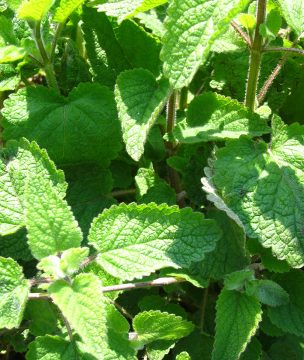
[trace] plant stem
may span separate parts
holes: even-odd
[[[288,48],[282,47],[267,47],[262,51],[267,52],[289,52],[294,54],[295,55],[299,55],[303,56],[304,54],[304,50],[295,48],[293,47]]]
[[[176,115],[176,105],[177,99],[175,90],[171,95],[167,104],[167,132],[168,134],[172,133],[173,130],[175,125]],[[181,193],[183,189],[182,188],[179,175],[176,171],[169,166],[168,167],[168,172],[170,183],[170,184],[175,190],[176,194],[177,194]],[[169,141],[168,143],[167,141],[167,149],[169,154],[172,155],[177,144],[173,141]],[[184,198],[181,198],[178,202],[179,207],[184,207],[185,203]]]
[[[113,191],[110,195],[113,197],[119,197],[127,195],[134,195],[136,193],[136,189],[129,189],[125,190],[121,190]]]
[[[205,316],[207,303],[209,291],[209,288],[207,288],[204,290],[204,294],[202,302],[201,311],[200,324],[199,326],[201,331],[205,330],[204,329]]]
[[[246,43],[249,48],[251,48],[252,44],[252,42],[250,36],[244,31],[243,30],[235,21],[231,21],[231,25],[234,29],[241,37]]]
[[[189,88],[185,87],[180,90],[179,104],[179,110],[183,111],[187,108],[188,104],[188,89]]]
[[[42,22],[38,21],[35,26],[34,34],[35,36],[35,40],[42,59],[43,65],[43,69],[44,69],[48,85],[59,93],[59,89],[57,81],[55,75],[53,65],[46,51],[43,41],[41,31],[41,23]]]
[[[251,111],[255,111],[255,106],[257,89],[260,70],[262,58],[263,44],[263,38],[260,34],[259,30],[261,24],[265,22],[266,8],[266,0],[258,0],[257,5],[257,22],[255,30],[253,42],[252,46],[250,50],[250,62],[248,76],[247,86],[246,91],[245,104]]]
[[[59,23],[57,27],[55,32],[52,44],[52,46],[50,58],[51,62],[53,63],[55,55],[56,46],[59,38],[64,27],[64,23]]]
[[[130,283],[116,285],[104,287],[102,288],[102,292],[110,292],[130,290],[141,288],[150,287],[157,287],[169,285],[179,283],[187,281],[186,280],[179,278],[167,277],[163,277],[165,278],[161,278],[146,282]],[[44,293],[30,293],[29,295],[29,299],[48,299],[50,298],[48,294]],[[50,283],[54,281],[53,279],[44,279],[44,283]]]

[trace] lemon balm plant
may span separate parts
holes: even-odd
[[[0,0],[0,86],[1,116],[0,189],[0,352],[5,359],[52,360],[169,359],[190,360],[269,360],[304,359],[304,192],[303,61],[304,3],[299,0],[107,0]]]

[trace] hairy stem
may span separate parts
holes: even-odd
[[[263,39],[259,32],[260,26],[265,21],[266,9],[266,0],[258,0],[257,5],[257,22],[254,34],[253,44],[250,50],[250,61],[248,75],[247,86],[246,91],[245,104],[251,111],[255,111],[256,96],[259,76],[262,58],[263,44]]]
[[[175,90],[170,97],[167,106],[167,132],[168,134],[172,133],[173,130],[175,125],[176,115],[176,105],[177,99]],[[169,166],[168,167],[168,172],[170,183],[170,184],[175,190],[176,194],[177,194],[181,193],[183,189],[182,188],[180,178],[178,173],[173,169]],[[167,141],[167,149],[169,154],[172,155],[177,144],[173,141],[169,141],[168,143]],[[185,202],[183,198],[178,201],[178,205],[181,207],[185,207]]]
[[[232,22],[231,20],[231,25],[234,29],[240,36],[245,42],[250,49],[252,46],[252,42],[250,36],[233,20]]]
[[[295,48],[293,47],[288,48],[282,47],[267,47],[262,51],[267,52],[284,52],[293,53],[295,55],[299,55],[303,56],[304,54],[304,50]]]
[[[188,89],[189,88],[185,87],[180,90],[179,104],[179,109],[182,111],[186,109],[188,105]]]
[[[59,89],[57,81],[55,75],[53,65],[46,51],[43,41],[41,31],[41,23],[42,22],[38,21],[35,26],[34,33],[35,40],[42,59],[43,65],[43,69],[44,69],[48,85],[59,93]]]
[[[59,23],[61,24],[58,24],[55,32],[52,44],[52,46],[50,58],[51,62],[53,63],[55,55],[56,45],[57,47],[58,40],[64,27],[64,23]]]
[[[152,287],[159,287],[178,283],[185,282],[186,280],[179,278],[167,277],[163,277],[165,278],[161,278],[146,282],[130,283],[108,286],[102,288],[102,292],[112,292],[130,290],[141,288]],[[48,299],[50,298],[48,294],[44,293],[30,293],[29,295],[29,299]],[[51,283],[55,280],[51,279],[49,279],[45,278],[47,279],[40,279],[45,281],[39,283]]]
[[[136,193],[136,189],[128,189],[124,190],[120,190],[114,191],[110,194],[112,197],[119,197],[127,195],[134,195]]]

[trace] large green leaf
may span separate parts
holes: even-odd
[[[94,9],[88,7],[84,7],[82,16],[83,22],[82,26],[88,59],[91,69],[92,74],[94,79],[102,84],[113,87],[117,76],[120,72],[130,67],[121,47],[116,37],[109,18],[103,13],[99,13]]]
[[[161,340],[176,340],[186,336],[190,334],[194,330],[194,326],[192,323],[185,320],[182,317],[167,313],[156,310],[157,311],[148,311],[137,314],[133,320],[133,327],[136,333],[136,339],[139,343],[146,344],[154,341]]]
[[[18,60],[20,60],[24,57],[26,53],[24,49],[24,48],[13,45],[7,45],[9,46],[0,47],[0,64],[14,62]]]
[[[133,203],[128,205],[113,206],[108,210],[104,211],[100,216],[93,221],[89,236],[89,243],[95,247],[99,253],[97,261],[105,270],[114,276],[127,280],[139,278],[163,267],[189,267],[193,261],[200,261],[206,253],[213,250],[221,234],[219,229],[213,220],[206,220],[201,213],[193,212],[190,208],[180,209],[176,206],[170,207],[164,204],[158,206],[154,203],[139,205]]]
[[[61,23],[64,23],[71,14],[86,0],[61,0],[60,3],[59,7],[57,7],[54,14],[53,21]]]
[[[278,0],[278,2],[281,8],[284,17],[288,25],[295,31],[298,36],[302,34],[304,30],[304,4],[303,0]]]
[[[304,129],[296,124],[288,127],[278,118],[273,121],[273,133],[272,140],[269,145],[262,141],[255,142],[243,136],[237,141],[231,141],[223,148],[217,151],[213,169],[212,180],[224,202],[220,202],[213,193],[208,198],[215,201],[216,205],[224,209],[240,223],[242,223],[248,236],[254,238],[258,238],[264,247],[271,247],[274,254],[280,259],[286,259],[291,266],[300,267],[304,264],[304,230],[303,226],[304,206],[304,190],[303,186],[304,178]]]
[[[262,311],[259,302],[254,297],[250,297],[243,293],[236,291],[230,291],[224,289],[221,293],[217,302],[216,327],[215,342],[212,356],[212,360],[237,360],[246,347],[251,338],[255,333],[261,318]]]
[[[181,0],[173,0],[169,6],[167,19],[165,20],[166,32],[163,40],[164,44],[161,57],[164,62],[164,73],[170,80],[171,85],[175,88],[178,89],[188,85],[199,67],[206,58],[215,39],[220,35],[226,31],[231,21],[235,15],[244,10],[250,1],[246,0],[191,0],[187,1]]]
[[[146,142],[149,131],[154,124],[158,116],[165,104],[169,95],[169,87],[168,82],[165,78],[157,82],[153,74],[146,70],[142,69],[135,69],[122,72],[117,79],[115,94],[118,110],[119,118],[122,124],[123,138],[126,145],[126,149],[129,154],[134,160],[138,161],[144,152],[144,146]]]
[[[229,98],[209,92],[205,92],[193,100],[189,106],[187,115],[187,119],[178,123],[174,130],[174,134],[178,141],[185,143],[194,143],[218,140],[238,138],[242,135],[259,136],[266,133],[270,130],[267,125],[266,120],[251,112],[238,102]]]
[[[271,322],[284,331],[293,334],[297,336],[304,337],[304,305],[303,301],[304,295],[304,275],[303,271],[299,270],[294,270],[284,274],[277,275],[275,278],[276,282],[277,282],[288,292],[290,300],[288,304],[283,305],[276,307],[269,308],[268,313]]]
[[[53,163],[48,157],[46,152],[38,147],[36,143],[30,143],[24,139],[20,143],[14,142],[8,143],[6,148],[1,150],[0,155],[0,235],[6,235],[14,233],[21,227],[25,225],[23,211],[24,194],[27,181],[29,176],[34,176],[38,175],[43,176],[46,180],[49,179],[56,187],[59,194],[64,194],[66,185],[64,179],[63,171],[57,171]]]
[[[42,86],[25,88],[12,95],[6,100],[2,113],[6,119],[3,123],[5,140],[23,137],[37,141],[39,145],[47,149],[50,156],[54,161],[61,164],[90,161],[94,160],[106,163],[115,157],[121,146],[120,141],[120,133],[114,96],[110,90],[95,83],[96,84],[81,84],[70,93],[68,97],[63,97],[52,90]]]
[[[40,21],[46,14],[52,5],[53,1],[53,0],[28,0],[24,1],[23,1],[21,5],[18,9],[18,17],[25,20],[32,21]]]
[[[48,290],[55,304],[57,305],[72,327],[80,336],[86,347],[91,353],[99,359],[103,359],[104,351],[106,347],[107,336],[106,317],[106,304],[102,292],[101,282],[94,274],[81,274],[76,276],[71,284],[64,280],[59,280],[52,284]]]
[[[28,243],[34,258],[41,259],[47,256],[55,254],[70,248],[76,248],[80,246],[82,239],[82,233],[67,203],[61,197],[48,179],[45,179],[40,176],[30,177],[26,192],[26,199],[25,203],[26,211],[26,225],[28,232]]]
[[[4,328],[11,329],[20,325],[28,296],[30,286],[29,281],[25,279],[21,267],[13,259],[0,257],[0,329]]]

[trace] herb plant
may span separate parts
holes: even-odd
[[[53,360],[175,359],[180,360],[302,360],[304,356],[304,139],[303,65],[304,2],[300,0],[125,0],[0,0],[0,92],[1,114],[0,185],[0,352],[4,359]]]

